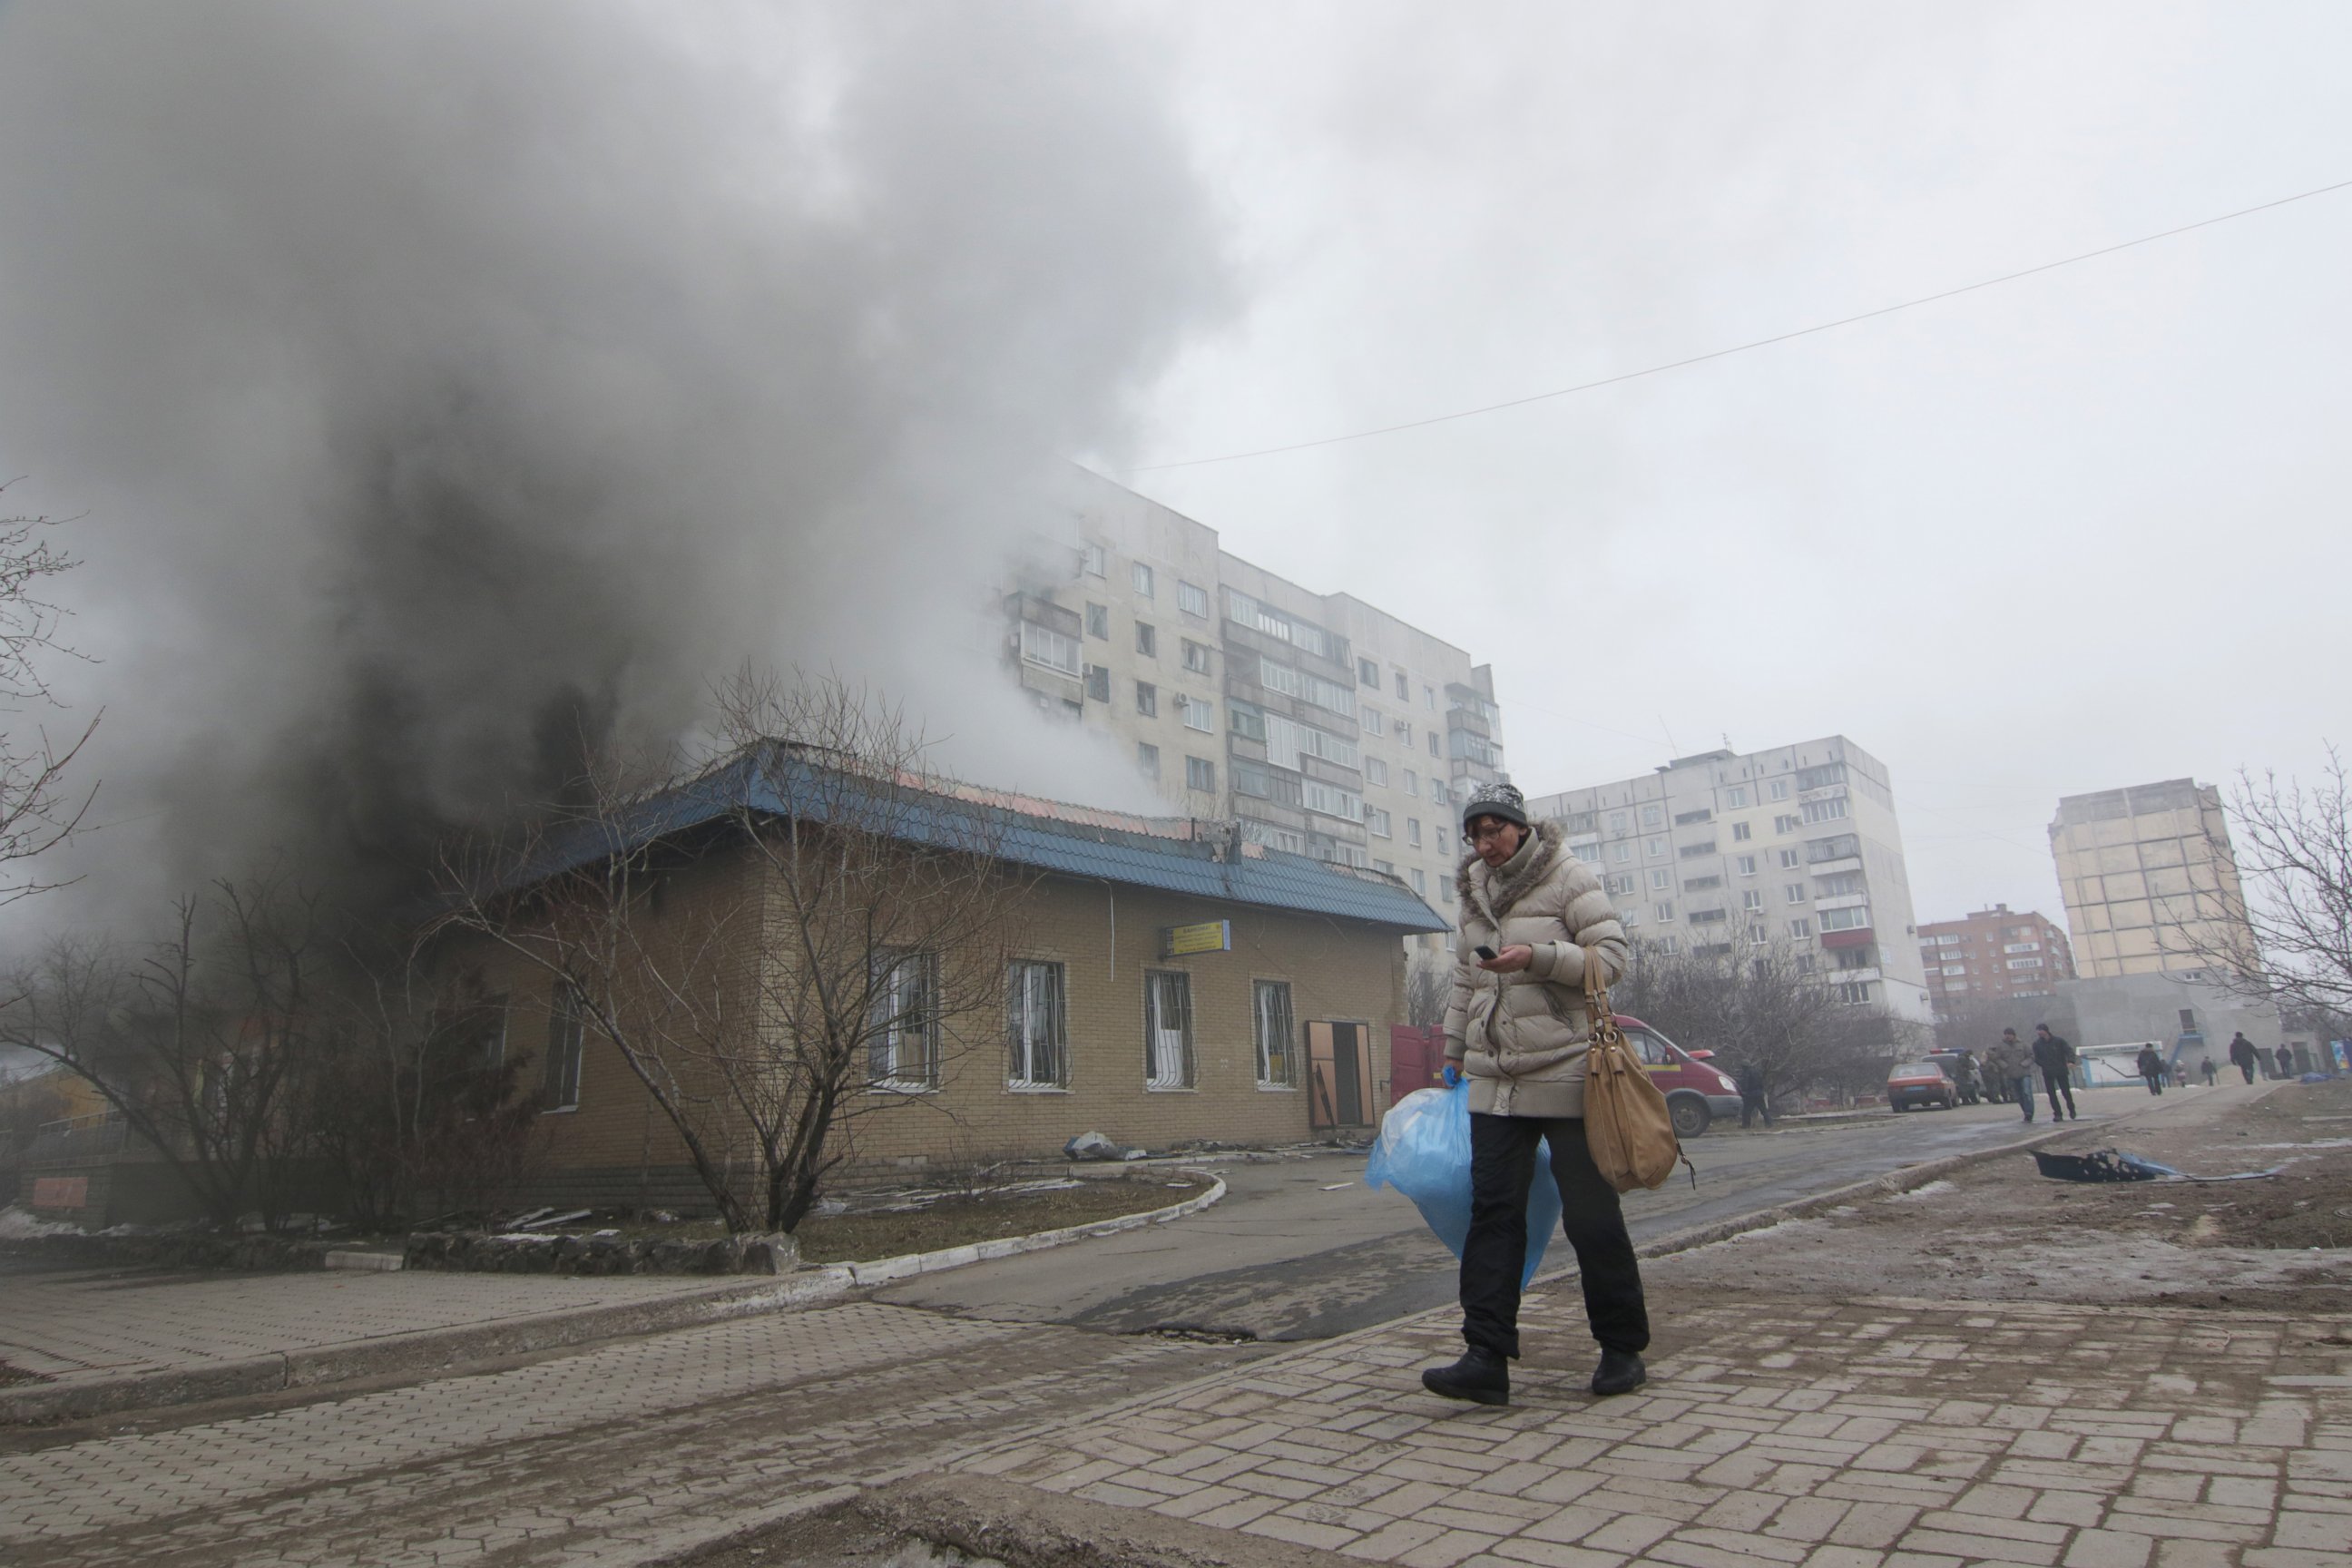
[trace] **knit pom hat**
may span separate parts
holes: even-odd
[[[1527,828],[1529,825],[1524,796],[1521,791],[1508,783],[1497,782],[1479,785],[1467,797],[1462,808],[1461,819],[1464,834],[1467,837],[1471,823],[1480,816],[1492,816]]]

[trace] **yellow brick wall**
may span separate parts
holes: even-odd
[[[939,1089],[922,1095],[852,1093],[858,1114],[845,1124],[854,1162],[840,1182],[921,1166],[1054,1155],[1072,1135],[1097,1130],[1123,1143],[1157,1149],[1198,1139],[1238,1144],[1280,1144],[1311,1137],[1307,1089],[1259,1089],[1253,1033],[1253,981],[1286,980],[1293,985],[1294,1058],[1306,1078],[1305,1025],[1319,1020],[1366,1026],[1373,1060],[1367,1110],[1374,1121],[1388,1102],[1388,1027],[1402,1019],[1402,954],[1393,932],[1349,922],[1063,879],[1034,886],[1019,910],[1018,956],[1064,964],[1069,1086],[1060,1092],[1007,1089],[1008,1052],[1002,1005],[949,1022]],[[599,1173],[600,1192],[626,1187],[625,1173],[645,1170],[673,1184],[687,1158],[682,1143],[614,1047],[591,1033],[584,1040],[578,1109],[541,1117],[551,1193],[567,1172]],[[1144,974],[1165,968],[1192,976],[1195,1088],[1156,1092],[1144,1087]],[[756,894],[763,881],[747,851],[733,850],[669,872],[656,924],[675,933]],[[479,965],[489,989],[509,994],[509,1050],[545,1050],[552,982],[478,942],[458,946],[450,958]],[[1160,959],[1160,928],[1223,919],[1233,921],[1232,952]],[[729,930],[732,1008],[747,1006],[759,925],[748,918]]]

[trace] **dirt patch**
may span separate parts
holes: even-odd
[[[2047,1179],[2024,1152],[1983,1162],[1912,1193],[1857,1204],[1816,1218],[1795,1221],[1643,1266],[1655,1289],[1716,1289],[1803,1295],[1882,1295],[2329,1311],[2352,1310],[2352,1080],[2283,1087],[2252,1104],[2149,1128],[2075,1130],[2045,1148],[2079,1152],[2115,1145],[2198,1176],[2283,1167],[2278,1176],[2245,1182],[2080,1184]]]
[[[5,1362],[0,1362],[0,1388],[19,1384],[46,1381],[40,1374],[17,1368]]]
[[[942,1197],[910,1211],[851,1214],[808,1220],[799,1231],[803,1261],[816,1263],[869,1260],[1093,1223],[1185,1202],[1211,1187],[1213,1179],[1192,1174],[1158,1174],[1149,1178],[1087,1179],[1072,1187],[997,1195],[985,1193]]]

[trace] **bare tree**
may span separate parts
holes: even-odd
[[[282,1100],[290,1078],[312,1043],[314,981],[322,958],[316,908],[280,880],[219,884],[205,897],[179,900],[172,935],[139,953],[104,942],[61,941],[12,978],[9,1001],[0,1008],[0,1040],[65,1065],[94,1086],[136,1136],[168,1163],[212,1220],[226,1228],[257,1204],[272,1221],[283,1212],[275,1181],[283,1147]]]
[[[875,1115],[939,1103],[938,1090],[964,1053],[1005,1040],[1006,966],[1029,881],[998,856],[999,804],[926,771],[923,746],[898,711],[833,679],[787,681],[744,672],[718,692],[722,754],[702,769],[629,783],[611,773],[587,780],[575,805],[545,813],[535,831],[453,854],[441,878],[448,903],[435,937],[486,942],[548,978],[557,1008],[572,1010],[585,1033],[611,1043],[658,1107],[730,1231],[796,1229],[828,1175],[856,1152],[858,1126]]]
[[[1752,941],[1733,938],[1703,949],[1664,952],[1656,942],[1637,940],[1627,976],[1612,994],[1614,1005],[1657,1026],[1680,1044],[1717,1050],[1727,1066],[1754,1066],[1763,1076],[1768,1095],[1824,1086],[1844,1090],[1883,1077],[1889,1057],[1910,1045],[1907,1026],[1877,1005],[1842,999],[1833,973],[1815,973],[1810,954],[1781,940]]]
[[[1416,1027],[1442,1026],[1450,1000],[1455,965],[1452,952],[1443,950],[1433,952],[1416,949],[1408,955],[1405,980],[1406,1021]]]
[[[2352,1012],[2352,784],[2338,749],[2330,743],[2320,780],[2311,785],[2265,771],[2259,780],[2242,771],[2227,805],[2235,827],[2231,841],[2212,844],[2218,863],[2237,865],[2236,885],[2225,878],[2219,889],[2194,889],[2187,900],[2192,918],[2183,923],[2195,956],[2218,985],[2297,1013],[2338,1014]]]
[[[95,717],[77,733],[58,740],[37,724],[28,735],[16,722],[26,708],[54,706],[54,700],[39,667],[40,655],[60,649],[57,636],[62,612],[40,595],[40,584],[78,564],[50,543],[48,532],[56,524],[47,518],[21,516],[0,518],[0,710],[10,717],[6,731],[0,733],[0,905],[59,885],[16,869],[67,839],[79,826],[94,798],[96,786],[79,792],[68,787],[67,773],[98,725]]]
[[[319,1014],[324,1048],[311,1053],[291,1095],[284,1124],[294,1133],[289,1156],[314,1160],[332,1174],[345,1215],[362,1230],[397,1229],[424,1212],[483,1212],[508,1204],[527,1177],[544,1141],[537,1136],[536,1053],[509,1040],[508,999],[491,994],[478,971],[461,969],[439,987],[428,987],[405,952],[345,952],[338,967],[338,984]]]

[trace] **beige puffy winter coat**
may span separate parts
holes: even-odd
[[[1628,960],[1624,933],[1598,876],[1568,850],[1555,825],[1538,824],[1517,855],[1496,870],[1473,854],[1459,870],[1460,934],[1452,993],[1444,1025],[1447,1059],[1459,1064],[1470,1079],[1469,1109],[1474,1112],[1546,1118],[1578,1118],[1583,1115],[1584,1058],[1591,1033],[1582,987],[1587,963],[1599,963],[1603,982],[1614,984]],[[1529,968],[1507,974],[1480,970],[1474,949],[1481,944],[1499,952],[1514,944],[1533,948]]]

